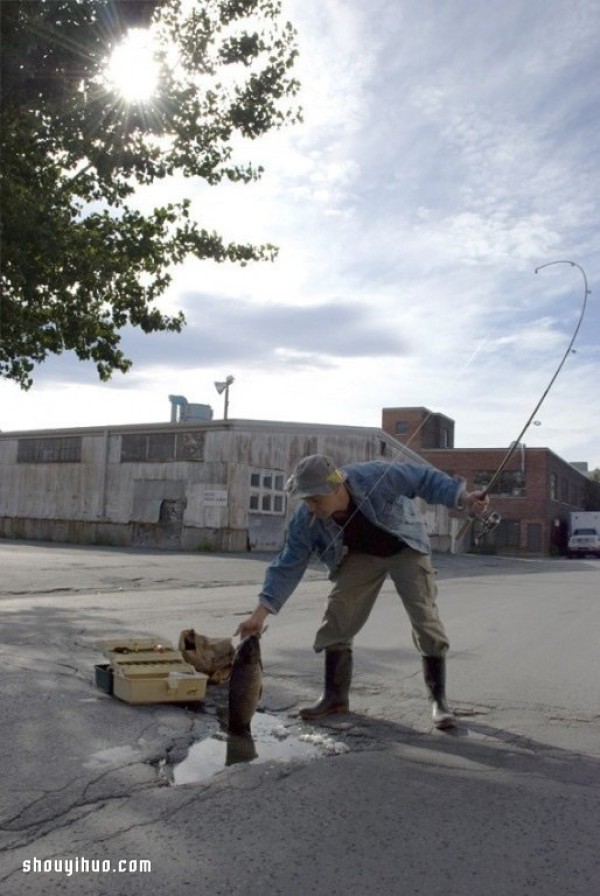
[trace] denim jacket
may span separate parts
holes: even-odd
[[[341,468],[346,475],[345,484],[361,512],[374,524],[384,530],[396,535],[414,549],[422,553],[430,553],[430,544],[425,525],[412,499],[418,496],[430,504],[441,504],[453,509],[457,507],[459,497],[464,488],[464,480],[450,476],[430,466],[407,463],[387,463],[379,460],[346,465]],[[331,518],[324,520],[312,518],[306,504],[302,503],[291,518],[284,547],[281,552],[268,566],[259,600],[270,612],[277,613],[299,584],[314,553],[327,567],[332,577],[347,552],[343,542],[343,529]]]

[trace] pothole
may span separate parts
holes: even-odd
[[[321,757],[349,752],[348,746],[326,734],[312,732],[298,724],[285,724],[280,716],[258,712],[252,719],[252,737],[233,737],[222,731],[218,731],[191,746],[185,759],[173,765],[169,771],[170,784],[179,785],[200,782],[218,773],[225,767],[240,763],[264,763],[272,761],[287,762],[298,760],[310,761]]]

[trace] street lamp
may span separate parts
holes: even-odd
[[[228,375],[225,381],[215,381],[214,384],[218,394],[225,393],[224,406],[224,420],[228,420],[229,392],[229,387],[234,381],[234,376]]]

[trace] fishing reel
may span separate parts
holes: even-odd
[[[476,546],[489,534],[495,530],[500,523],[502,519],[501,515],[495,511],[487,511],[484,516],[475,518],[475,523],[478,523],[474,536],[474,542]]]

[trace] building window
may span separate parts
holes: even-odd
[[[506,496],[521,497],[525,496],[526,492],[526,482],[524,474],[520,471],[503,471],[489,490],[490,494]],[[487,489],[489,483],[495,474],[491,471],[477,471],[474,476],[474,485],[476,489]]]
[[[177,461],[202,461],[204,457],[204,441],[205,435],[203,431],[186,431],[178,432],[144,433],[126,434],[121,437],[121,452],[120,459],[121,463],[133,462],[142,463],[159,463]]]
[[[409,430],[409,426],[408,422],[404,421],[396,421],[394,425],[394,430],[395,434],[399,435],[403,435],[407,434]]]
[[[250,473],[250,490],[249,507],[250,511],[274,515],[281,515],[285,513],[285,478],[283,473],[267,470],[256,470]]]
[[[558,500],[558,478],[556,473],[550,473],[550,496],[551,500]]]
[[[567,478],[561,478],[561,500],[567,504],[569,500],[569,486]]]
[[[19,439],[17,449],[17,463],[79,463],[81,459],[81,437],[56,437],[52,438],[41,438]]]

